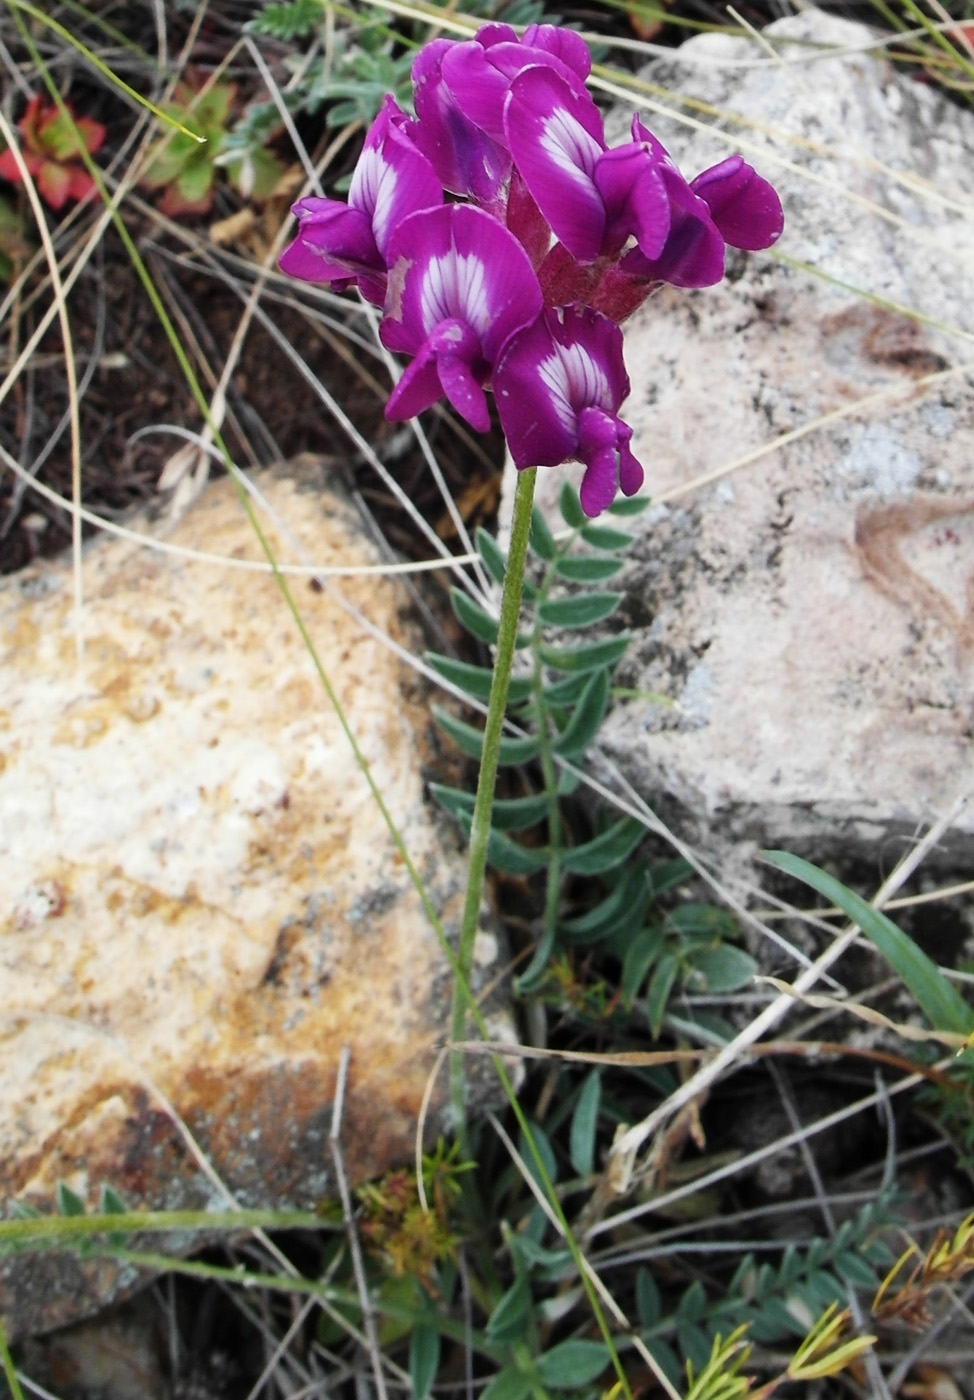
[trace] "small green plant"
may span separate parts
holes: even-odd
[[[474,1166],[459,1160],[459,1144],[455,1142],[449,1150],[441,1140],[435,1152],[423,1157],[424,1200],[420,1195],[415,1172],[405,1168],[391,1170],[381,1180],[364,1184],[357,1193],[362,1212],[360,1230],[366,1248],[378,1258],[395,1277],[410,1276],[432,1290],[436,1266],[455,1257],[460,1237],[456,1232],[461,1192],[460,1177]]]
[[[229,122],[237,90],[235,84],[215,82],[198,88],[185,82],[178,86],[173,101],[163,109],[167,116],[192,128],[201,140],[180,131],[166,132],[152,149],[141,182],[146,188],[164,190],[160,208],[168,217],[207,213],[212,207],[218,175],[221,167],[242,197],[260,200],[269,197],[284,171],[280,160],[260,142],[270,137],[266,125],[257,132],[246,127],[239,133],[230,130]]]
[[[508,715],[522,733],[501,739],[500,763],[507,766],[533,764],[540,775],[539,791],[494,801],[487,860],[499,871],[516,876],[546,875],[544,909],[533,959],[517,982],[521,993],[565,986],[566,959],[586,949],[621,961],[620,1001],[628,1011],[642,996],[651,1032],[658,1036],[671,996],[678,991],[722,993],[744,986],[757,970],[753,959],[733,943],[737,923],[727,912],[705,903],[685,902],[661,912],[659,898],[686,881],[693,871],[683,859],[654,862],[638,855],[646,830],[635,818],[598,817],[593,831],[585,831],[575,799],[581,765],[608,709],[614,671],[630,643],[628,632],[586,640],[586,630],[611,618],[624,595],[598,587],[612,580],[622,568],[632,535],[614,525],[594,524],[584,515],[575,489],[566,483],[559,499],[566,530],[556,539],[538,510],[534,510],[529,543],[539,578],[525,585],[525,612],[518,644],[522,659],[511,680]],[[446,681],[481,702],[490,694],[491,669],[433,654],[429,662]],[[455,588],[452,606],[470,635],[491,646],[497,639],[498,624],[488,611]],[[480,729],[437,707],[437,719],[465,755],[480,760],[484,741]],[[435,798],[469,830],[474,806],[473,794],[434,784]],[[507,557],[490,535],[480,530],[476,542],[485,571],[498,583],[503,579]],[[648,502],[637,498],[612,505],[609,514],[624,517],[642,510]]]
[[[81,151],[94,155],[100,149],[106,134],[105,127],[87,116],[75,117],[67,105],[62,108],[38,95],[32,98],[18,125],[22,158],[42,197],[53,210],[60,211],[68,202],[84,200],[94,192],[95,181],[82,163]],[[22,174],[11,150],[0,151],[0,176],[15,183],[22,182]]]

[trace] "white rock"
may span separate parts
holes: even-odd
[[[621,617],[639,633],[620,677],[624,685],[671,696],[671,710],[633,699],[616,704],[602,732],[604,747],[645,795],[664,803],[689,833],[713,849],[729,839],[879,855],[887,868],[919,826],[937,818],[974,784],[974,397],[971,373],[949,371],[974,364],[974,115],[865,51],[875,36],[863,27],[808,9],[766,30],[783,62],[752,66],[763,51],[749,41],[702,35],[648,72],[652,82],[715,107],[728,138],[649,114],[645,117],[690,176],[738,147],[781,191],[787,218],[781,256],[811,265],[814,273],[762,254],[730,256],[725,283],[693,294],[667,288],[652,298],[627,327],[626,352],[633,390],[625,411],[657,508],[643,516]],[[947,846],[974,848],[974,809],[953,821]],[[540,499],[552,520],[561,472],[540,472]],[[726,470],[753,453],[764,453],[708,486],[692,486],[700,476]],[[898,306],[936,323],[911,320]],[[790,443],[783,434],[812,429]]]
[[[171,1105],[240,1204],[310,1207],[334,1191],[328,1136],[339,1054],[348,1045],[352,1062],[341,1137],[350,1177],[360,1180],[412,1155],[418,1108],[448,1023],[451,984],[447,962],[272,578],[156,553],[139,544],[101,539],[84,557],[84,668],[76,662],[70,566],[61,562],[40,566],[0,584],[4,685],[0,790],[0,1196],[50,1209],[56,1182],[65,1180],[92,1205],[105,1182],[134,1207],[226,1206],[226,1199],[194,1159],[166,1104]],[[292,583],[300,610],[388,807],[448,929],[458,927],[466,867],[457,850],[444,848],[422,794],[429,706],[399,659],[304,578]],[[13,1334],[59,1325],[130,1281],[109,1265],[44,1257],[6,1260],[0,1276],[0,1307]],[[269,527],[281,558],[349,566],[378,562],[346,506],[294,472],[262,476],[261,490],[306,555]],[[211,487],[166,543],[231,558],[259,558],[253,532],[228,481]],[[421,647],[401,584],[374,577],[342,581],[339,588],[374,624],[413,651]],[[477,968],[478,980],[496,980],[497,962]]]

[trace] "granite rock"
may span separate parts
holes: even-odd
[[[50,1210],[60,1181],[94,1207],[102,1184],[113,1186],[131,1208],[226,1208],[218,1177],[239,1205],[310,1208],[335,1192],[328,1143],[339,1054],[347,1045],[352,1059],[340,1136],[349,1177],[355,1182],[411,1157],[420,1102],[449,1022],[449,967],[273,578],[103,537],[84,551],[84,660],[78,668],[70,561],[41,564],[0,583],[0,637],[5,678],[0,746],[0,1084],[0,1198]],[[406,845],[449,932],[459,926],[466,862],[424,802],[423,766],[431,756],[427,700],[403,662],[306,577],[292,582],[301,613]],[[55,1254],[9,1258],[0,1265],[0,1307],[9,1336],[59,1326],[134,1284],[114,1263]],[[349,505],[323,490],[313,463],[259,478],[278,557],[345,565],[377,564]],[[212,485],[164,544],[236,560],[260,558],[254,535],[229,480]],[[413,652],[422,648],[401,583],[375,576],[341,580],[341,592],[379,629]],[[427,1129],[445,1126],[441,1075]],[[189,1131],[216,1176],[202,1171],[179,1124]],[[483,983],[496,978],[497,965],[477,967]]]

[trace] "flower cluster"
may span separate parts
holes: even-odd
[[[387,348],[414,357],[390,397],[387,417],[411,418],[444,396],[470,425],[483,432],[490,422],[485,390],[492,389],[512,456],[518,468],[582,461],[586,466],[580,493],[584,512],[593,517],[610,505],[618,489],[631,496],[642,485],[643,471],[630,449],[631,430],[618,415],[629,390],[619,325],[661,282],[687,288],[709,286],[722,278],[726,245],[752,250],[769,247],[783,230],[781,203],[771,186],[736,154],[687,182],[658,140],[634,117],[629,142],[607,147],[601,114],[584,86],[592,63],[585,42],[572,31],[535,23],[520,38],[505,24],[488,24],[470,41],[433,40],[420,51],[413,66],[416,117],[410,119],[389,96],[368,134],[346,203],[309,196],[293,206],[300,232],[279,261],[284,272],[341,289],[353,285],[383,313],[379,335]]]

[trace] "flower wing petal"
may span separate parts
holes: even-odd
[[[415,106],[418,120],[412,132],[415,144],[429,160],[442,186],[457,194],[471,197],[484,205],[496,200],[510,172],[510,158],[505,149],[476,126],[463,111],[442,73],[443,60],[453,47],[452,40],[435,40],[421,49],[412,67]]]
[[[393,232],[402,220],[418,210],[443,204],[443,189],[427,157],[415,146],[406,129],[408,120],[391,96],[387,97],[368,134],[349,188],[349,206],[362,211],[370,218],[377,248],[384,255]]]
[[[365,274],[385,274],[385,264],[376,246],[370,218],[361,210],[350,208],[339,201],[309,196],[294,205],[292,211],[299,220],[300,227],[296,237],[279,259],[279,266],[285,273],[310,282],[325,283]]]
[[[690,183],[691,189],[707,203],[712,218],[723,239],[734,247],[747,250],[759,250],[771,246],[782,233],[784,220],[780,199],[772,186],[737,154],[704,171]]]

